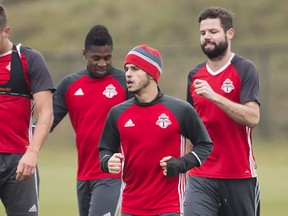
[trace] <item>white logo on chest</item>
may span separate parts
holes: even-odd
[[[226,79],[223,83],[221,88],[225,93],[229,93],[233,90],[235,89],[235,88],[232,81],[230,79]]]
[[[83,90],[81,89],[83,88],[79,88],[74,94],[76,96],[83,96],[84,94]]]
[[[125,124],[124,127],[134,127],[135,125],[130,118]]]
[[[157,122],[156,120],[156,125],[157,125],[162,128],[167,128],[170,124],[171,126],[171,121],[170,121],[168,116],[165,114],[161,114],[158,118]]]
[[[117,96],[117,92],[115,87],[111,84],[109,84],[103,92],[103,96],[104,94],[107,98],[111,98],[115,96],[116,94]]]

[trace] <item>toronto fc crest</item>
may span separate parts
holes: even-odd
[[[115,87],[111,84],[109,84],[103,92],[103,96],[104,94],[107,98],[111,98],[116,95],[117,95],[117,92]]]
[[[157,125],[162,128],[167,128],[170,124],[171,126],[171,121],[170,121],[168,116],[165,114],[161,114],[158,118],[158,120],[156,122]]]
[[[232,81],[230,79],[226,79],[223,83],[221,88],[225,93],[229,93],[233,90],[235,89],[235,88]]]

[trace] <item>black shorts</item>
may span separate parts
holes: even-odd
[[[118,215],[119,209],[120,211],[122,188],[121,189],[122,180],[118,178],[102,178],[104,179],[82,181],[78,180],[77,183],[77,193],[78,199],[79,215],[82,216],[107,215],[111,216]]]
[[[259,183],[257,178],[243,179],[213,179],[191,176],[189,176],[188,182],[185,193],[184,208],[184,216],[232,216],[260,216],[260,192]]]
[[[7,215],[12,216],[37,216],[38,214],[39,202],[38,198],[39,190],[39,183],[38,170],[36,169],[34,176],[26,180],[22,181],[16,181],[16,171],[19,161],[24,154],[16,154],[0,153],[0,198],[5,208]]]

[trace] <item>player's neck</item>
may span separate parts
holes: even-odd
[[[227,51],[225,54],[225,55],[219,57],[214,59],[208,59],[207,63],[212,71],[217,71],[225,65],[226,65],[228,61],[230,61],[231,58],[233,54],[231,51]]]
[[[157,86],[156,82],[154,86],[154,84],[152,85],[147,86],[145,89],[143,89],[136,94],[136,96],[139,102],[144,103],[148,103],[154,100],[157,96],[159,92]]]
[[[6,41],[5,39],[2,49],[0,50],[0,54],[3,54],[8,52],[12,50],[13,46],[13,44],[8,38]]]

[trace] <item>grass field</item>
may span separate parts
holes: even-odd
[[[41,180],[40,183],[40,216],[77,216],[76,183],[75,185],[76,165],[76,154],[74,145],[71,142],[71,147],[67,144],[63,145],[57,144],[48,140],[47,144],[42,150],[39,156],[39,164]],[[267,141],[257,141],[255,144],[255,154],[258,164],[258,171],[261,187],[261,216],[286,216],[288,211],[288,187],[286,181],[288,178],[288,155],[285,141],[281,142],[271,142]],[[0,207],[0,216],[5,216],[2,204]]]

